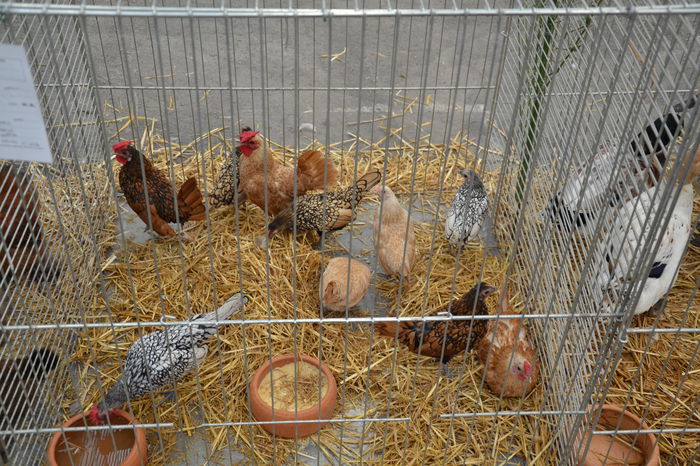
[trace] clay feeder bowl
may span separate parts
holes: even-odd
[[[635,434],[601,435],[593,435],[590,429],[580,437],[580,443],[573,445],[578,456],[578,465],[583,466],[620,465],[635,465],[660,466],[660,451],[654,434],[649,433]],[[610,405],[603,405],[596,431],[605,430],[626,430],[649,429],[648,425],[643,423],[639,417],[618,407]],[[588,416],[593,418],[597,410],[596,406],[588,409]],[[584,454],[586,444],[592,435],[588,451]]]
[[[147,445],[145,432],[144,428],[89,431],[74,431],[58,432],[53,435],[47,450],[49,466],[57,466],[87,464],[98,466],[134,466],[147,464]],[[119,409],[110,415],[109,424],[116,426],[138,424],[129,413]],[[79,413],[67,421],[62,427],[68,428],[72,427],[95,426],[91,421]]]
[[[330,420],[337,403],[337,387],[335,379],[327,366],[315,358],[302,354],[297,355],[297,376],[296,383],[297,397],[295,413],[295,404],[294,353],[277,356],[263,364],[253,375],[250,382],[250,402],[253,416],[260,422]],[[278,424],[261,424],[262,428],[273,435],[286,438],[305,437],[318,432],[327,422],[290,422]],[[319,374],[321,379],[321,400],[319,406]],[[270,387],[270,370],[273,374],[272,391]],[[274,414],[271,403],[272,393],[274,397]]]

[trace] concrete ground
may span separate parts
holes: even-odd
[[[107,120],[131,114],[158,118],[157,131],[173,142],[187,143],[213,129],[224,128],[226,138],[235,137],[242,123],[261,129],[274,141],[290,146],[307,143],[296,138],[301,127],[306,138],[313,134],[322,144],[346,141],[347,148],[355,136],[374,142],[399,129],[385,144],[410,141],[429,134],[432,142],[441,143],[461,129],[473,139],[484,137],[487,102],[493,95],[489,64],[498,58],[494,55],[503,36],[495,32],[495,19],[486,17],[448,18],[351,18],[282,20],[268,19],[193,20],[103,17],[86,19],[86,36]],[[118,137],[140,140],[141,132],[128,129]],[[123,122],[108,123],[108,131],[118,131]],[[374,0],[363,2],[369,9],[380,3]],[[478,1],[461,2],[477,8]]]

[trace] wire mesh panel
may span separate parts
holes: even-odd
[[[81,32],[77,19],[47,16],[10,16],[3,14],[0,29],[0,42],[23,45],[32,67],[54,159],[53,166],[4,161],[0,167],[2,242],[1,260],[2,264],[1,306],[2,324],[2,413],[0,420],[2,434],[2,458],[14,464],[36,464],[45,454],[44,435],[38,443],[37,429],[52,429],[60,420],[60,408],[76,401],[63,395],[72,378],[68,366],[58,362],[67,359],[76,348],[79,325],[93,308],[99,288],[95,281],[99,276],[106,248],[113,236],[112,197],[104,184],[106,174],[101,159],[104,136],[97,123],[100,117],[94,96]]]
[[[24,45],[30,60],[56,162],[51,166],[5,162],[0,173],[3,293],[2,439],[7,462],[35,465],[54,431],[57,464],[120,464],[133,448],[134,464],[353,463],[578,464],[586,454],[617,465],[620,444],[636,445],[622,461],[631,464],[658,447],[662,461],[689,465],[698,459],[698,400],[697,243],[692,243],[699,209],[691,183],[698,170],[699,9],[693,5],[479,2],[402,3],[362,2],[234,5],[227,2],[157,3],[9,3],[2,6],[1,42]],[[610,404],[638,417],[632,425],[599,408]],[[293,354],[287,367],[278,356]]]

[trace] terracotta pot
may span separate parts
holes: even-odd
[[[274,421],[283,421],[331,419],[337,403],[337,385],[334,377],[326,365],[322,363],[317,359],[307,355],[299,354],[297,360],[306,362],[320,368],[328,380],[328,391],[321,401],[320,406],[320,417],[318,404],[312,407],[295,412],[274,408]],[[253,375],[250,382],[250,402],[253,415],[259,422],[266,422],[273,421],[273,411],[271,406],[260,397],[258,390],[265,376],[269,378],[269,372],[275,368],[294,362],[294,353],[277,356],[263,364]],[[309,436],[319,431],[327,422],[302,422],[300,423],[270,424],[261,424],[261,428],[274,435],[289,438]]]
[[[135,429],[122,429],[110,431],[92,431],[90,434],[95,436],[93,446],[89,451],[84,448],[87,435],[87,431],[71,431],[63,433],[59,431],[53,435],[47,450],[49,466],[61,466],[75,464],[89,464],[97,466],[120,464],[124,466],[138,466],[147,464],[147,446],[145,429],[141,428]],[[118,409],[110,416],[110,424],[115,425],[122,425],[139,424],[128,412]],[[92,422],[79,413],[65,423],[63,427],[81,427],[86,425],[95,426]],[[72,446],[70,455],[65,446],[65,438]],[[117,449],[113,448],[116,443]],[[121,459],[121,463],[117,462]]]
[[[633,449],[626,443],[612,435],[593,435],[587,453],[583,455],[586,443],[591,435],[590,430],[581,434],[578,441],[574,446],[580,466],[592,466],[624,464],[654,466],[660,466],[660,451],[654,434],[648,433],[637,435],[635,440],[635,433],[627,436],[630,441],[634,438],[637,449]],[[646,423],[643,423],[639,417],[616,406],[610,405],[603,405],[599,421],[599,429],[606,430],[615,430],[619,421],[619,430],[649,429]],[[588,414],[591,419],[596,415],[597,407],[588,408]]]

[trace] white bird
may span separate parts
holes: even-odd
[[[649,243],[653,249],[660,237],[660,243],[651,266],[645,273],[646,279],[643,284],[639,298],[634,310],[634,315],[646,312],[662,299],[675,283],[680,265],[690,234],[694,192],[692,184],[694,178],[700,174],[700,151],[698,151],[689,170],[685,175],[681,192],[671,214],[667,227],[664,231],[652,232],[650,225],[660,214],[665,219],[665,213],[660,211],[660,198],[667,185],[662,183],[640,193],[638,197],[627,201],[616,213],[616,219],[608,235],[604,240],[605,254],[601,254],[601,266],[597,276],[598,284],[604,292],[603,305],[608,311],[612,310],[622,297],[623,286],[633,280],[638,258],[634,257]]]
[[[575,168],[559,192],[552,197],[546,211],[549,218],[560,229],[567,232],[574,228],[584,228],[590,233],[595,224],[596,215],[602,211],[607,211],[606,202],[613,208],[634,197],[658,181],[665,165],[670,147],[683,130],[683,113],[697,104],[697,95],[684,102],[676,104],[668,114],[655,120],[625,146],[621,147],[616,143],[604,142],[594,156],[586,160]],[[620,167],[618,175],[616,168]],[[585,175],[590,171],[587,179]]]

